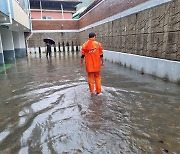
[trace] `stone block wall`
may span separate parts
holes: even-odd
[[[97,40],[101,42],[104,48],[104,49],[114,51],[128,53],[157,58],[180,61],[180,0],[174,0],[174,1],[157,6],[134,14],[112,21],[103,24],[80,32],[80,44],[86,41],[89,32],[93,31],[97,33]]]
[[[48,38],[49,37],[53,39],[56,43],[56,45],[57,47],[59,42],[62,47],[62,43],[64,42],[65,46],[68,42],[71,47],[72,43],[72,40],[75,47],[76,46],[80,44],[79,39],[79,34],[75,32],[57,32],[55,33],[34,33],[30,39],[28,41],[28,46],[29,48],[38,47],[44,47],[46,46],[44,42],[43,41],[44,38]]]

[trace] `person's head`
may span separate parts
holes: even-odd
[[[96,35],[94,32],[90,32],[92,33],[89,33],[89,38],[93,38],[97,36]]]

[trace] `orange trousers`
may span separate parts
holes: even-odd
[[[96,86],[96,93],[100,93],[101,91],[101,79],[100,72],[88,72],[88,80],[89,88],[91,93],[94,93],[94,83]]]

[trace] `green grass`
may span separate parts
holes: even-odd
[[[4,72],[5,70],[6,68],[6,70],[10,68],[15,64],[13,63],[9,63],[11,64],[0,65],[0,73]]]

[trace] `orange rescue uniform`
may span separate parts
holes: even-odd
[[[85,56],[86,70],[88,74],[88,81],[91,94],[92,93],[94,93],[94,78],[95,80],[96,88],[96,92],[99,93],[101,92],[101,78],[100,74],[101,66],[101,58],[103,55],[102,46],[99,42],[95,41],[95,38],[89,38],[89,40],[83,44],[82,49],[82,56]]]

